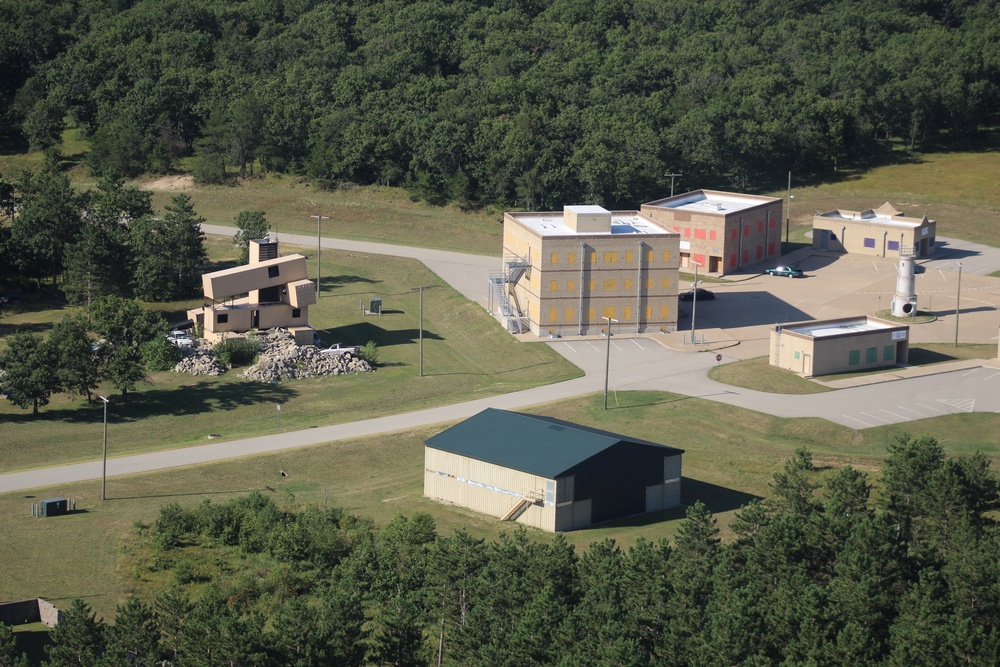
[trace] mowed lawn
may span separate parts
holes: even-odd
[[[99,390],[113,399],[109,409],[109,449],[112,456],[204,443],[211,433],[230,439],[276,432],[279,403],[281,430],[294,430],[376,417],[499,394],[578,377],[582,372],[544,344],[519,343],[481,308],[445,285],[424,293],[424,377],[419,377],[419,304],[412,286],[441,284],[440,279],[414,260],[339,251],[325,266],[324,289],[318,305],[310,307],[310,319],[326,343],[364,344],[373,340],[378,348],[380,365],[375,373],[306,379],[271,385],[242,380],[239,368],[217,378],[155,372],[124,401],[109,383]],[[103,407],[59,393],[36,417],[6,401],[0,402],[0,472],[94,459],[101,457]],[[5,334],[18,329],[44,331],[75,308],[53,308],[21,313],[0,319]],[[200,303],[196,301],[157,305],[171,321],[184,318],[185,308]],[[382,297],[384,310],[381,317],[362,317],[358,304]],[[217,249],[226,246],[225,240],[215,239]],[[287,246],[285,253],[301,250]]]
[[[844,172],[841,177],[821,183],[802,183],[793,172],[791,193],[794,197],[791,207],[793,241],[803,241],[805,231],[810,231],[814,212],[837,209],[860,210],[876,208],[887,201],[910,217],[926,216],[938,221],[938,235],[971,241],[993,246],[1000,244],[1000,151],[918,153],[905,155],[899,151],[899,163],[875,168],[865,172]],[[768,193],[784,199],[788,191],[784,189]]]
[[[100,614],[109,615],[124,596],[145,590],[164,573],[150,574],[141,567],[146,556],[136,543],[134,524],[151,524],[162,505],[177,502],[186,507],[206,501],[219,502],[257,490],[273,496],[279,505],[291,508],[311,504],[340,507],[383,523],[400,513],[428,512],[434,517],[440,534],[448,535],[460,528],[487,540],[514,526],[458,507],[439,504],[423,497],[423,440],[446,427],[430,428],[108,480],[108,502],[100,501],[100,480],[35,491],[0,494],[0,560],[5,566],[0,582],[0,599],[16,599],[38,595],[58,602],[82,595]],[[977,414],[946,417],[858,432],[819,419],[787,420],[694,398],[655,392],[621,392],[618,407],[605,411],[601,394],[536,407],[534,412],[684,448],[683,503],[701,500],[715,513],[726,539],[732,538],[728,526],[739,507],[755,498],[769,495],[769,481],[798,446],[812,450],[819,471],[812,478],[818,482],[840,466],[853,465],[876,477],[890,438],[901,432],[935,435],[952,455],[967,455],[979,448],[995,458],[1000,450],[1000,415]],[[609,537],[627,546],[640,537],[672,540],[683,517],[682,507],[564,534],[579,549]],[[30,502],[57,495],[77,498],[78,514],[47,519],[31,519]],[[533,539],[550,540],[552,535],[531,529]]]

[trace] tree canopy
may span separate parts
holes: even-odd
[[[683,173],[683,185],[756,189],[779,181],[788,170],[817,174],[845,164],[865,165],[895,137],[911,148],[933,139],[968,147],[983,128],[995,125],[1000,104],[1000,10],[992,0],[803,3],[797,0],[704,3],[694,0],[603,0],[595,5],[559,0],[516,2],[405,0],[259,2],[255,0],[61,1],[5,9],[0,52],[0,110],[38,147],[50,143],[64,113],[93,141],[92,167],[126,174],[171,168],[180,156],[195,154],[195,176],[211,183],[260,170],[300,174],[330,185],[348,183],[401,185],[427,201],[490,202],[526,208],[553,208],[574,200],[622,208],[662,195],[664,173]]]

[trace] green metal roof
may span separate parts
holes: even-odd
[[[575,466],[619,443],[626,443],[663,448],[665,456],[680,454],[684,451],[647,441],[636,439],[551,418],[489,408],[425,441],[426,446],[551,479],[558,477]]]

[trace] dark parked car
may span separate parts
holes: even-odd
[[[766,269],[765,273],[773,276],[790,277],[792,278],[804,276],[804,272],[796,266],[788,266],[780,265],[776,267]]]
[[[715,294],[711,291],[701,288],[696,289],[698,301],[709,300],[715,300]],[[681,293],[678,296],[679,301],[693,301],[695,297],[695,290]]]

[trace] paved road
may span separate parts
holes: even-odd
[[[783,417],[821,417],[852,428],[862,428],[952,413],[979,411],[1000,412],[1000,368],[976,368],[820,394],[796,396],[776,395],[731,387],[707,379],[707,370],[716,363],[715,355],[671,351],[652,338],[612,337],[608,378],[609,390],[653,389],[708,399]],[[227,459],[385,433],[396,432],[463,419],[486,408],[517,409],[604,390],[607,338],[551,341],[547,344],[586,372],[583,378],[499,396],[380,418],[301,431],[111,459],[107,462],[109,477]],[[469,299],[484,304],[488,272],[498,268],[499,259],[451,252],[325,238],[322,247],[417,258]],[[102,465],[99,461],[0,475],[0,493],[100,478]],[[309,246],[315,243],[315,237],[283,234],[279,238],[287,243]],[[232,235],[236,229],[205,224],[206,234]]]

